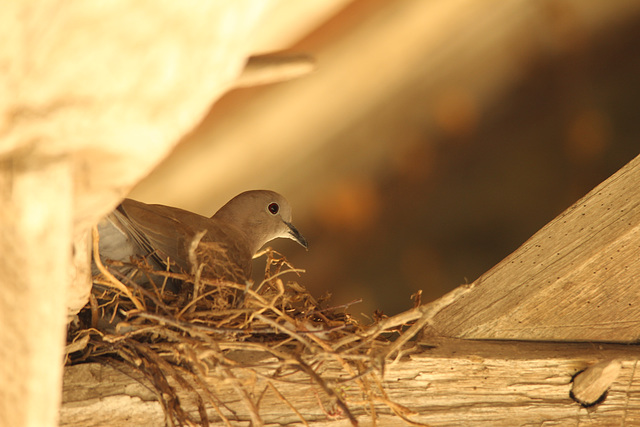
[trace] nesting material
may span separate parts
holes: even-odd
[[[385,361],[403,354],[401,348],[417,331],[415,322],[421,312],[389,318],[377,316],[372,325],[364,326],[344,311],[348,306],[330,307],[328,297],[316,299],[294,280],[301,271],[291,266],[282,255],[267,249],[265,277],[261,283],[236,283],[211,279],[202,274],[181,274],[152,270],[145,260],[131,260],[136,274],[145,274],[149,280],[149,286],[136,285],[136,280],[118,274],[122,265],[105,265],[113,277],[107,278],[102,274],[94,278],[94,287],[90,302],[78,315],[78,321],[69,327],[67,364],[76,364],[90,361],[108,364],[127,364],[139,370],[151,385],[164,411],[168,425],[206,425],[210,422],[230,424],[236,420],[228,402],[242,402],[248,410],[254,425],[261,425],[259,398],[252,388],[258,378],[267,380],[268,389],[277,395],[304,424],[304,414],[288,402],[281,391],[286,389],[286,381],[294,377],[315,385],[319,391],[318,400],[328,414],[345,418],[355,425],[357,421],[352,409],[354,405],[374,416],[381,404],[406,420],[410,411],[390,401],[381,385]],[[322,363],[328,359],[338,360],[343,371],[338,377],[326,378]],[[361,398],[356,402],[349,402],[341,391],[346,387],[357,387]],[[190,411],[178,398],[176,389],[190,393]],[[390,341],[400,334],[402,339]],[[122,283],[129,290],[123,293]],[[403,335],[407,325],[412,327]]]

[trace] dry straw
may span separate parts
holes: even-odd
[[[383,386],[384,365],[403,355],[407,344],[430,319],[432,311],[420,306],[392,318],[377,316],[372,325],[364,326],[345,312],[348,306],[330,307],[327,298],[318,300],[295,281],[284,281],[284,277],[293,278],[301,271],[292,267],[283,256],[271,250],[266,251],[265,279],[257,285],[210,279],[207,270],[224,268],[224,251],[218,247],[201,243],[191,249],[198,268],[190,274],[179,274],[167,271],[153,271],[144,260],[131,260],[135,275],[144,275],[150,284],[141,287],[132,275],[124,276],[117,271],[123,264],[107,263],[102,274],[94,278],[94,288],[90,302],[79,314],[78,322],[69,329],[68,364],[95,362],[116,366],[127,364],[140,372],[154,391],[165,413],[167,425],[208,425],[212,423],[231,425],[241,420],[249,421],[255,426],[262,425],[266,396],[271,395],[295,421],[307,424],[306,417],[345,417],[355,426],[359,414],[370,414],[374,420],[378,411],[395,414],[411,424],[410,411],[390,400]],[[301,386],[309,398],[304,404],[298,403]]]

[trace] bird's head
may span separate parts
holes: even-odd
[[[228,202],[214,214],[213,218],[219,218],[237,225],[249,241],[253,251],[256,252],[269,241],[278,238],[288,238],[293,240],[308,249],[307,241],[292,223],[291,207],[288,201],[281,195],[275,192],[267,190],[252,190],[241,193]]]

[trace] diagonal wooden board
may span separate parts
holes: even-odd
[[[463,293],[452,303],[437,313],[431,325],[443,336],[472,339],[554,340],[621,342],[637,342],[640,337],[640,156],[638,156],[539,231],[513,253],[470,285],[468,292]]]

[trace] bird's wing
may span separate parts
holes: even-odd
[[[176,208],[158,205],[150,205],[130,199],[125,199],[115,212],[119,220],[125,227],[131,238],[140,249],[143,254],[149,255],[161,265],[166,265],[168,259],[186,272],[189,272],[190,268],[187,249],[191,239],[195,235],[194,228],[202,227],[202,219],[207,219],[196,214]]]
[[[252,255],[243,233],[230,224],[220,224],[215,220],[181,209],[160,205],[150,205],[126,198],[116,211],[118,218],[135,244],[139,247],[142,255],[149,256],[161,266],[166,265],[168,259],[183,271],[189,273],[192,267],[189,252],[193,240],[199,232],[205,231],[194,254],[197,264],[205,263],[203,274],[210,277],[238,281],[242,281],[250,278]],[[178,271],[172,266],[173,271]]]

